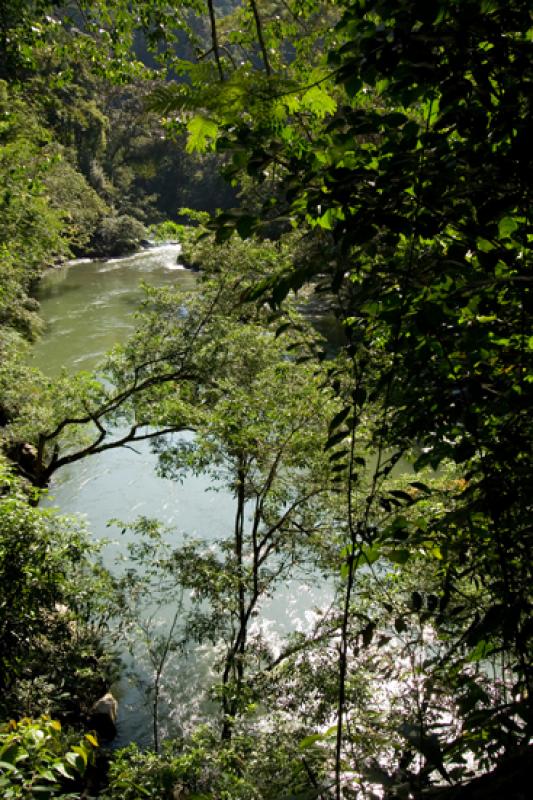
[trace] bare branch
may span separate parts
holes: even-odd
[[[64,418],[51,432],[41,435],[44,441],[48,442],[58,437],[63,430],[70,425],[84,425],[92,422],[99,428],[99,421],[107,415],[118,409],[125,401],[149,388],[177,380],[184,381],[197,379],[197,375],[191,372],[176,371],[149,377],[138,384],[136,376],[131,385],[113,396],[96,411],[88,412],[84,415]]]
[[[137,431],[141,425],[133,425],[127,434],[110,442],[102,443],[107,433],[101,434],[90,444],[80,450],[57,459],[45,472],[47,481],[55,471],[68,464],[74,463],[88,456],[104,452],[108,450],[126,446],[130,443],[148,440],[160,437],[168,434],[194,430],[189,426],[173,426],[142,434],[137,435]]]
[[[323,489],[315,489],[298,498],[288,507],[284,513],[273,526],[271,526],[261,539],[258,546],[259,552],[267,545],[276,531],[280,530],[293,512],[300,506],[312,498],[322,493]],[[263,563],[268,552],[267,553],[263,552],[258,560],[259,567]]]

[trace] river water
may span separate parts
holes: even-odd
[[[37,295],[46,325],[45,333],[33,349],[33,364],[51,376],[94,367],[103,354],[134,331],[135,314],[143,295],[140,285],[194,287],[196,276],[178,265],[179,245],[166,244],[148,249],[129,257],[100,261],[79,260],[48,272],[40,284]],[[182,485],[156,475],[157,460],[148,443],[140,442],[132,449],[111,450],[65,468],[53,481],[48,502],[64,512],[83,514],[94,537],[113,540],[104,550],[104,563],[112,569],[117,559],[126,556],[127,537],[121,536],[119,527],[107,523],[114,518],[129,524],[140,516],[156,517],[171,528],[177,544],[187,535],[209,540],[231,534],[234,514],[233,497],[223,490],[215,491],[211,480],[204,476],[186,478]],[[261,608],[260,625],[274,644],[285,631],[308,629],[315,617],[314,607],[328,603],[330,590],[315,580],[301,576]],[[203,695],[212,653],[199,648],[190,658],[176,660],[167,709],[178,730],[186,729],[201,718],[204,706]],[[140,666],[143,658],[139,655],[135,679],[129,682],[125,679],[114,690],[119,694],[120,706],[117,745],[133,740],[148,745],[151,735],[150,712],[137,685],[139,681],[150,682],[149,668]],[[167,620],[154,621],[154,626],[169,624]]]

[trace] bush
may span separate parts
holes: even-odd
[[[0,728],[0,790],[2,798],[9,800],[27,799],[39,797],[43,800],[58,797],[75,799],[80,797],[81,779],[88,765],[92,763],[94,758],[94,748],[98,746],[96,739],[89,734],[76,744],[74,739],[65,735],[59,722],[46,717],[35,721],[25,718],[18,722],[12,721]]]
[[[306,748],[304,757],[300,744],[301,736],[287,724],[279,720],[261,730],[254,726],[235,731],[231,741],[221,741],[219,731],[207,725],[199,726],[187,740],[169,740],[163,743],[161,752],[141,751],[135,743],[115,752],[109,767],[109,783],[100,800],[140,800],[145,797],[154,800],[175,800],[179,798],[194,800],[276,800],[280,798],[317,798],[325,777],[323,751],[313,743]]]
[[[55,159],[45,178],[45,186],[50,198],[50,206],[61,213],[64,225],[64,235],[74,253],[83,253],[85,247],[97,230],[99,222],[109,210],[105,203],[90,185],[82,174],[75,169],[59,150],[58,154]]]
[[[10,473],[4,460],[0,458],[0,642],[0,719],[46,713],[75,722],[86,714],[91,703],[105,690],[114,676],[115,657],[102,646],[101,638],[111,589],[110,576],[94,561],[96,549],[77,520],[58,516],[53,510],[35,508],[30,502],[24,484]]]
[[[125,214],[120,216],[110,217],[105,217],[101,222],[92,241],[91,250],[96,256],[115,256],[126,255],[136,251],[140,245],[141,241],[147,237],[147,230],[143,224],[131,216]]]
[[[181,241],[184,231],[185,226],[182,225],[169,220],[163,221],[165,222],[150,226],[150,232],[155,241]]]
[[[252,784],[245,778],[239,775],[238,757],[231,746],[224,746],[207,728],[200,728],[186,744],[176,741],[166,741],[160,754],[150,751],[141,752],[136,744],[132,744],[116,753],[109,770],[109,785],[101,800],[140,800],[145,797],[154,800],[173,800],[177,797],[189,797],[204,800],[215,797],[219,800],[252,800],[256,797]]]

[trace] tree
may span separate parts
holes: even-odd
[[[237,597],[228,628],[227,680],[244,692],[249,640],[246,615],[255,606],[253,574],[243,574],[246,461],[239,462],[238,433],[224,428],[236,409],[217,419],[213,406],[226,382],[246,406],[232,375],[227,315],[210,315],[221,298],[259,300],[277,314],[290,292],[310,287],[329,295],[346,334],[344,357],[327,367],[328,381],[339,402],[325,444],[344,496],[338,614],[333,625],[339,650],[328,708],[336,723],[334,749],[335,795],[340,798],[347,782],[346,763],[363,775],[361,749],[351,729],[354,671],[362,663],[352,644],[355,637],[367,652],[393,629],[409,638],[402,653],[415,654],[412,675],[423,672],[414,721],[404,697],[387,719],[397,759],[376,757],[375,772],[392,793],[405,775],[419,796],[429,783],[446,779],[458,760],[472,755],[483,770],[529,741],[532,723],[531,530],[530,308],[531,102],[531,17],[526,0],[442,0],[430,6],[418,0],[349,0],[336,4],[288,2],[280,4],[246,3],[223,19],[216,4],[137,5],[138,17],[161,45],[165,60],[190,80],[158,88],[152,104],[188,134],[188,149],[224,153],[233,183],[256,181],[259,187],[252,202],[220,216],[216,224],[222,280],[180,319],[176,297],[152,294],[152,312],[136,339],[109,362],[106,374],[113,385],[83,375],[71,390],[47,394],[49,419],[15,420],[7,432],[15,442],[33,441],[37,454],[36,480],[45,480],[64,463],[153,434],[142,427],[149,422],[171,432],[187,426],[203,429],[205,454],[221,461],[233,458],[235,492],[240,505],[228,568],[212,555],[200,562],[204,574],[221,577],[221,588],[207,587],[210,599]],[[293,226],[303,236],[292,258],[272,244],[265,268],[240,277],[223,263],[231,235],[278,235]],[[92,7],[85,24],[115,54],[128,47],[135,20],[124,3]],[[456,471],[441,508],[431,506],[432,488],[419,480],[391,489],[392,467],[406,452],[418,468],[453,464]],[[363,566],[374,571],[387,591],[367,615]],[[178,23],[188,29],[189,57],[176,59],[171,46]],[[68,442],[69,434],[92,420],[94,435],[83,448]],[[269,314],[233,304],[230,318],[250,321]],[[369,469],[363,426],[370,417],[375,462]],[[414,618],[389,590],[396,577],[406,595]],[[431,696],[446,683],[453,689],[441,710]],[[228,719],[241,709],[223,696]],[[130,423],[126,435],[114,435],[119,420]],[[241,443],[243,459],[253,445],[253,438]],[[376,670],[384,676],[390,648]],[[298,372],[297,364],[287,361],[283,370]],[[492,679],[486,664],[499,661]],[[360,794],[373,782],[361,779]]]
[[[178,476],[189,469],[211,473],[217,485],[229,489],[235,498],[234,531],[218,543],[217,551],[196,542],[185,546],[174,554],[174,566],[180,584],[194,591],[190,616],[191,635],[224,641],[225,654],[221,670],[221,697],[223,713],[223,738],[230,738],[232,721],[246,703],[247,692],[253,692],[253,675],[248,675],[254,662],[256,671],[265,657],[260,633],[251,634],[252,624],[265,598],[273,595],[277,587],[307,560],[318,560],[321,547],[327,549],[334,522],[326,510],[331,489],[329,459],[324,450],[328,421],[335,407],[328,391],[320,386],[321,379],[310,366],[298,365],[286,357],[287,342],[282,335],[278,341],[260,326],[228,324],[225,337],[217,343],[226,353],[228,372],[216,381],[216,400],[197,421],[193,443],[159,444],[163,475]]]
[[[124,346],[116,348],[94,373],[81,372],[72,377],[64,375],[52,382],[26,364],[24,348],[19,341],[8,337],[5,343],[6,358],[0,366],[0,385],[6,422],[2,430],[2,440],[24,476],[36,486],[45,487],[54,473],[63,466],[99,452],[195,427],[195,417],[200,416],[203,405],[210,402],[209,388],[224,376],[228,367],[227,353],[218,345],[224,338],[228,319],[246,320],[247,316],[240,306],[240,293],[272,269],[281,269],[288,259],[288,249],[272,243],[252,242],[228,245],[224,254],[228,268],[223,276],[216,277],[219,267],[218,256],[209,260],[209,245],[204,242],[197,251],[206,270],[200,291],[188,295],[177,290],[158,291],[147,288],[142,321],[137,331]],[[165,400],[180,399],[173,406]],[[187,314],[178,311],[187,307]]]
[[[226,272],[218,274],[218,257],[214,277],[204,276],[197,291],[187,296],[168,290],[151,290],[137,334],[110,362],[113,392],[130,383],[131,364],[155,364],[166,380],[151,382],[116,406],[119,414],[133,413],[151,427],[163,474],[178,478],[189,471],[212,473],[216,486],[223,487],[235,496],[235,522],[232,534],[220,541],[214,551],[195,541],[156,559],[153,527],[141,523],[136,532],[149,534],[146,543],[133,547],[133,557],[143,564],[151,554],[167,573],[160,604],[174,603],[168,581],[194,594],[163,645],[167,652],[177,643],[204,639],[224,642],[226,652],[220,671],[224,738],[230,738],[233,719],[242,709],[253,686],[253,674],[267,656],[260,635],[255,642],[249,631],[262,603],[301,563],[319,563],[338,517],[328,515],[326,508],[335,506],[332,480],[336,470],[324,448],[328,433],[327,424],[335,405],[331,392],[321,385],[325,377],[301,360],[309,355],[309,329],[294,313],[274,332],[265,325],[264,315],[252,306],[247,311],[236,300],[237,292],[278,262],[283,253],[280,247],[250,242],[227,246]],[[127,591],[133,591],[130,614],[139,619],[138,597],[150,596],[152,606],[161,593],[161,576],[156,566],[147,566],[151,582],[149,591],[125,578]],[[170,355],[186,354],[194,378],[167,372]],[[165,437],[156,442],[155,435],[178,430],[194,430],[193,441]]]
[[[233,159],[230,173],[236,181],[244,170],[261,182],[271,180],[272,190],[258,216],[242,209],[221,215],[217,224],[219,241],[269,227],[276,218],[308,230],[321,254],[268,279],[248,293],[277,307],[287,294],[310,282],[334,294],[347,332],[356,418],[368,400],[381,402],[382,414],[374,439],[378,453],[422,448],[417,466],[453,461],[465,481],[448,512],[429,523],[433,536],[447,538],[440,595],[454,594],[463,578],[481,586],[491,600],[483,616],[468,616],[456,637],[479,663],[488,653],[499,653],[518,695],[522,721],[505,747],[509,750],[528,739],[533,718],[531,707],[530,524],[531,439],[528,320],[530,316],[530,251],[531,159],[525,143],[531,135],[531,21],[527,2],[441,2],[431,6],[412,0],[384,2],[345,2],[334,40],[324,46],[330,73],[288,86],[295,71],[269,68],[266,58],[245,105],[223,103],[228,84],[219,88],[220,98],[204,89],[197,97],[204,119],[203,134]],[[368,543],[383,551],[391,528],[375,531],[373,518],[379,503],[398,508],[410,501],[374,491],[388,468],[380,456],[366,504],[368,511],[352,530],[352,564]],[[319,81],[322,110],[305,119],[309,88]],[[406,549],[416,551],[420,532],[408,525],[404,529]],[[498,741],[497,730],[483,717],[478,730]],[[506,726],[513,730],[517,706],[508,705]],[[348,631],[352,578],[349,574],[345,606]],[[347,658],[340,657],[340,690]],[[180,105],[179,91],[175,93],[174,108]]]
[[[67,237],[63,235],[62,213],[47,203],[45,180],[52,166],[53,154],[51,150],[49,133],[39,122],[32,109],[10,92],[6,82],[0,83],[0,108],[3,118],[3,126],[0,135],[0,174],[3,190],[0,206],[0,254],[3,266],[0,279],[0,320],[4,326],[8,325],[31,337],[38,326],[34,312],[36,306],[27,296],[31,283],[45,266],[68,251]]]

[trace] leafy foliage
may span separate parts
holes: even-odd
[[[134,218],[127,215],[122,215],[115,217],[108,217],[104,219],[95,233],[93,241],[93,247],[96,252],[100,251],[105,254],[114,255],[122,255],[134,252],[139,248],[141,242],[146,236],[146,230],[142,223]]]
[[[334,796],[423,795],[433,783],[470,778],[468,762],[483,770],[530,741],[532,723],[531,598],[531,296],[531,15],[526,0],[438,0],[346,0],[333,4],[306,2],[243,3],[238,7],[196,3],[131,5],[118,2],[86,5],[87,52],[100,41],[124,81],[128,72],[114,60],[127,52],[136,23],[180,80],[157,88],[150,103],[190,151],[213,151],[225,159],[227,176],[246,193],[241,207],[221,214],[211,226],[220,247],[202,230],[184,236],[184,259],[220,278],[186,301],[172,292],[149,292],[139,334],[111,356],[103,373],[36,389],[46,401],[25,422],[21,402],[8,392],[9,407],[18,409],[6,436],[36,443],[42,482],[64,463],[121,443],[114,433],[118,421],[132,424],[126,442],[142,436],[148,422],[170,432],[195,427],[195,444],[163,447],[161,462],[169,475],[209,468],[226,479],[238,503],[234,539],[213,554],[190,544],[174,555],[179,581],[200,597],[189,631],[226,636],[222,698],[224,740],[211,773],[197,765],[209,758],[203,746],[159,758],[131,753],[119,761],[110,792],[173,792],[183,777],[187,791],[233,796],[315,795],[329,791],[319,781],[266,786],[245,771],[265,754],[239,738],[249,721],[249,658],[258,655],[252,688],[271,704],[284,731],[300,731],[303,752],[320,748],[334,776]],[[337,580],[337,603],[309,636],[294,636],[279,663],[260,646],[249,649],[247,619],[276,576],[257,569],[257,542],[246,552],[245,510],[255,499],[259,531],[271,531],[287,566],[318,543]],[[107,177],[129,192],[135,181],[121,152],[144,145],[144,130],[130,137],[124,124],[103,170],[98,163],[106,146],[98,109],[85,102],[69,113],[72,134],[92,144],[92,180],[112,196]],[[291,505],[296,478],[316,480],[326,475],[336,499],[324,513],[329,542],[277,537],[276,522]],[[328,300],[344,330],[343,352],[324,364],[325,348],[314,341],[302,348],[296,316],[279,317],[293,291]],[[34,213],[43,207],[39,168],[27,183],[25,167],[39,163],[33,137],[25,138],[16,113],[7,119],[6,154],[17,140],[22,167],[5,176]],[[263,493],[277,436],[293,418],[306,421],[304,434],[295,436],[287,467]],[[19,218],[6,198],[5,320],[21,286],[10,222]],[[417,469],[452,469],[439,487],[423,473],[396,483],[393,472],[403,455]],[[275,340],[266,325],[277,324],[279,337],[293,348],[275,367],[269,360]],[[86,448],[73,444],[72,432],[91,421],[94,427]],[[17,5],[23,43],[34,40],[25,9]],[[326,404],[318,410],[310,397],[320,373]],[[297,531],[314,527],[316,508],[306,509],[305,519],[292,520]],[[292,388],[316,411],[309,421]],[[295,356],[318,359],[316,369],[297,363]],[[174,50],[180,36],[187,36],[187,55]],[[16,327],[27,324],[18,301]],[[9,55],[13,62],[26,56],[28,47]],[[49,241],[36,223],[35,241]],[[150,185],[150,164],[145,163],[144,186]],[[151,772],[143,789],[141,765]],[[259,244],[254,234],[277,240]]]
[[[23,719],[18,722],[12,721],[0,728],[0,785],[2,796],[8,800],[39,797],[45,800],[57,797],[74,799],[79,796],[79,783],[88,765],[92,763],[97,740],[89,734],[76,744],[72,736],[67,736],[62,732],[60,723],[45,716],[37,720]]]
[[[53,511],[35,508],[22,483],[11,474],[2,459],[0,477],[1,484],[0,507],[1,530],[0,545],[0,637],[2,641],[0,681],[2,692],[0,708],[3,719],[20,714],[52,713],[76,722],[103,689],[113,670],[113,655],[106,654],[100,640],[106,615],[107,598],[111,587],[109,577],[96,563],[92,563],[96,550],[76,521],[58,517]]]
[[[411,0],[397,2],[344,2],[333,40],[322,50],[331,72],[316,80],[334,99],[320,101],[310,84],[290,85],[299,66],[269,63],[258,26],[255,35],[265,69],[254,75],[255,91],[248,88],[244,105],[232,88],[242,77],[237,69],[215,92],[197,83],[196,103],[218,124],[217,147],[232,159],[228,172],[235,181],[245,172],[267,188],[260,212],[237,209],[220,216],[215,226],[221,244],[236,231],[242,238],[277,222],[308,230],[316,246],[310,257],[255,285],[247,294],[277,308],[286,296],[310,283],[333,295],[346,332],[349,369],[344,378],[332,369],[332,382],[345,387],[352,426],[335,421],[328,446],[345,466],[350,497],[358,484],[356,447],[345,447],[356,435],[361,412],[370,402],[382,405],[374,439],[378,461],[366,499],[351,514],[340,670],[342,687],[347,674],[352,591],[359,559],[369,564],[393,552],[397,563],[408,563],[423,537],[431,537],[441,556],[441,595],[454,597],[465,579],[488,599],[485,612],[459,620],[455,641],[466,647],[474,664],[498,653],[511,680],[526,727],[517,726],[505,746],[509,750],[526,740],[531,726],[530,525],[531,438],[529,321],[530,317],[530,158],[525,144],[531,134],[531,21],[527,2],[440,2],[431,6]],[[417,450],[416,467],[454,462],[464,483],[446,511],[415,525],[404,514],[412,499],[403,490],[388,491],[383,483],[400,453]],[[339,721],[337,749],[337,797],[340,793],[340,756],[344,731]],[[487,728],[479,715],[480,735],[501,743],[496,728]],[[393,519],[384,529],[376,525],[382,507]],[[194,95],[173,101],[175,108],[194,101]],[[390,551],[389,536],[402,546]],[[340,692],[339,720],[346,704]],[[445,624],[445,614],[437,620],[437,630]]]
[[[149,752],[142,753],[134,744],[122,750],[110,767],[110,786],[103,796],[107,800],[121,798],[132,800],[143,797],[171,800],[179,793],[201,799],[215,796],[225,800],[254,800],[260,797],[297,797],[308,800],[318,796],[322,767],[319,748],[310,749],[304,756],[293,738],[285,737],[282,730],[244,731],[230,743],[222,744],[208,727],[200,727],[187,743],[167,742],[162,754],[158,756]]]
[[[25,104],[10,97],[6,83],[0,82],[0,112],[3,116],[0,131],[0,174],[3,191],[0,203],[0,252],[3,264],[0,281],[0,321],[30,335],[34,332],[35,323],[31,301],[27,297],[28,288],[43,267],[66,252],[66,241],[61,237],[62,223],[61,213],[51,208],[47,200],[44,180],[54,158],[49,149],[49,135]]]

